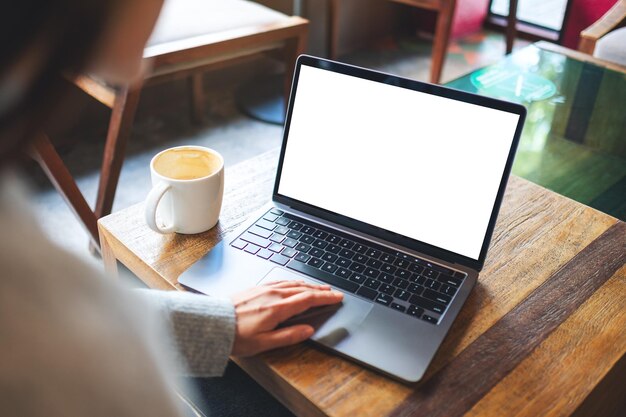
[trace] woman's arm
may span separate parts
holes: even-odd
[[[225,369],[234,343],[236,327],[235,309],[231,300],[175,291],[163,291],[140,289],[137,293],[148,302],[158,307],[165,315],[169,323],[176,346],[173,353],[186,363],[188,372],[195,376],[221,376]]]
[[[311,308],[341,302],[343,294],[333,291],[329,286],[309,284],[299,281],[282,281],[252,288],[234,295],[230,300],[174,291],[138,290],[140,294],[166,314],[177,346],[174,350],[187,365],[189,371],[192,375],[205,376],[221,375],[225,369],[229,355],[249,356],[268,350],[301,342],[307,339],[313,334],[314,330],[310,325],[301,324],[277,328],[284,321]]]

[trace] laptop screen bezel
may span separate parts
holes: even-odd
[[[527,110],[521,105],[482,96],[454,89],[421,82],[337,62],[305,55],[301,55],[296,62],[283,133],[283,138],[273,193],[273,201],[280,203],[293,208],[372,236],[445,261],[462,265],[477,270],[482,270],[506,187],[521,134]],[[297,90],[300,71],[302,64],[317,68],[425,93],[504,111],[520,115],[507,159],[480,252],[479,258],[475,259],[414,239],[309,204],[278,193],[290,127],[295,97]]]

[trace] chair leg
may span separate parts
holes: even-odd
[[[430,82],[438,84],[440,80],[448,46],[452,24],[452,21],[455,8],[455,0],[441,1],[441,7],[438,13],[435,32],[432,56]]]
[[[337,58],[338,43],[339,31],[339,12],[338,14],[339,6],[339,0],[327,0],[327,49],[328,58],[332,60]]]
[[[130,134],[135,113],[139,99],[141,90],[141,85],[135,85],[130,87],[124,87],[116,96],[109,125],[101,170],[95,214],[98,219],[110,213],[112,208],[113,201],[124,157],[127,140]]]
[[[298,56],[305,52],[307,40],[307,30],[303,30],[298,36],[287,40],[284,49],[285,76],[284,83],[284,97],[285,109],[287,109],[291,88],[292,81],[295,69],[295,62]]]
[[[70,208],[86,229],[89,235],[91,246],[97,249],[99,248],[99,241],[96,216],[85,199],[71,174],[55,149],[47,135],[41,133],[37,138],[31,147],[30,151],[31,155],[38,163],[55,188],[67,203]]]
[[[509,5],[509,12],[507,20],[506,37],[506,54],[510,54],[513,49],[516,32],[517,16],[518,0],[510,0]]]
[[[203,88],[203,73],[199,72],[195,72],[189,77],[189,81],[191,118],[192,122],[196,124],[203,124],[205,119],[205,96]]]

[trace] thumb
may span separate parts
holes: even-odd
[[[315,332],[312,326],[304,324],[300,324],[287,327],[260,334],[257,340],[259,349],[259,353],[265,351],[277,348],[296,344],[306,340]]]

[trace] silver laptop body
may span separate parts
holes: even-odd
[[[341,306],[314,309],[288,322],[308,322],[317,329],[311,340],[320,346],[397,379],[413,383],[421,379],[476,282],[483,265],[523,125],[526,110],[519,105],[318,58],[302,55],[297,61],[272,200],[178,278],[180,283],[192,291],[223,297],[265,282],[294,279],[329,284],[346,294]]]

